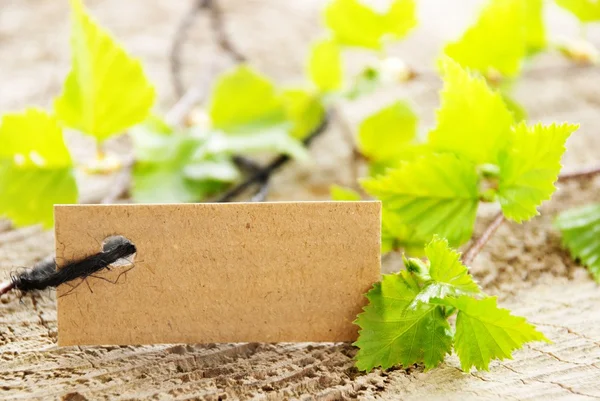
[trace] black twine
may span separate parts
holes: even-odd
[[[5,282],[0,283],[0,295],[8,292],[12,290],[19,290],[24,294],[36,290],[42,290],[50,288],[55,288],[61,285],[80,278],[84,279],[106,268],[121,259],[123,259],[136,253],[136,249],[135,245],[125,238],[121,236],[112,237],[104,244],[101,252],[73,262],[68,263],[58,270],[54,259],[46,260],[39,263],[32,268],[19,273],[11,274],[10,280]]]

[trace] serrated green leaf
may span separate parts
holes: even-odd
[[[436,234],[445,237],[453,244],[462,244],[471,237],[479,199],[478,190],[479,179],[474,164],[451,154],[430,154],[411,161],[401,163],[399,167],[381,176],[364,180],[362,184],[366,191],[382,201],[384,209],[389,209],[398,215],[406,225],[414,229],[417,237],[429,240]]]
[[[394,0],[386,13],[380,13],[363,4],[358,0],[334,0],[326,7],[324,15],[326,24],[332,31],[337,42],[343,45],[363,47],[377,50],[382,48],[382,40],[387,35],[395,39],[399,39],[403,37],[416,25],[415,8],[414,0]]]
[[[506,93],[502,93],[502,98],[508,110],[513,114],[513,118],[515,122],[519,122],[527,120],[527,112],[521,104],[520,104],[510,96]]]
[[[407,254],[415,256],[419,256],[423,254],[423,248],[429,238],[418,236],[413,228],[404,224],[402,217],[395,212],[386,208],[382,208],[382,231],[381,235],[382,247],[382,254],[392,251],[401,249]]]
[[[131,132],[134,142],[135,153],[137,159],[133,171],[132,197],[136,202],[155,203],[175,203],[200,201],[224,188],[224,182],[234,181],[238,177],[232,174],[224,174],[223,170],[230,166],[230,160],[217,156],[210,159],[208,155],[204,159],[194,158],[199,149],[204,143],[204,139],[200,139],[188,134],[175,133],[167,135],[146,130],[138,129]],[[202,163],[221,163],[216,170],[214,165],[208,171],[205,167],[203,175],[198,171]]]
[[[435,305],[420,304],[414,309],[408,308],[419,291],[419,283],[412,274],[406,271],[396,274],[384,275],[381,283],[377,283],[367,294],[369,303],[354,323],[361,327],[358,340],[353,344],[359,348],[356,358],[356,365],[359,370],[369,371],[378,366],[385,369],[399,364],[406,367],[412,364],[424,362],[426,369],[435,367],[451,352],[452,338],[450,327],[440,307]]]
[[[425,240],[419,238],[415,235],[414,231],[402,223],[402,219],[394,212],[383,208],[382,213],[382,231],[381,236],[382,248],[381,250],[382,254],[395,250],[402,249],[407,253],[411,255],[419,255],[423,254],[423,248],[425,244]],[[331,199],[337,201],[359,201],[363,198],[357,191],[337,185],[330,186]]]
[[[437,152],[427,143],[408,142],[404,144],[402,151],[397,154],[395,158],[384,160],[374,160],[372,159],[368,161],[369,176],[372,177],[383,175],[388,171],[399,167],[404,162],[410,162],[422,157],[440,153]]]
[[[525,318],[511,315],[509,310],[497,307],[496,297],[488,297],[480,300],[467,296],[462,296],[458,298],[447,298],[445,302],[459,310],[456,322],[456,331],[454,339],[454,347],[461,362],[461,368],[468,372],[473,366],[480,370],[488,370],[490,361],[494,359],[512,359],[512,351],[519,349],[527,342],[540,341],[549,341],[542,333],[536,330],[534,326],[528,323]]]
[[[325,117],[325,109],[319,97],[302,89],[287,89],[282,92],[284,108],[287,118],[293,125],[290,131],[291,136],[298,139],[303,139],[313,132],[322,122]]]
[[[325,92],[333,91],[338,89],[342,86],[343,73],[341,52],[339,47],[336,42],[330,39],[324,39],[313,44],[309,57],[307,67],[308,75],[312,81],[320,91]]]
[[[498,73],[508,77],[514,77],[520,72],[522,61],[528,53],[536,51],[546,46],[545,32],[542,19],[542,0],[490,0],[480,14],[478,19],[464,34],[461,39],[447,45],[444,52],[463,66],[479,71],[485,75],[492,75]]]
[[[447,240],[436,236],[425,248],[425,253],[429,261],[429,276],[427,281],[420,293],[416,296],[416,301],[428,303],[430,299],[435,298],[443,299],[449,296],[472,295],[481,293],[479,286],[475,282],[469,273],[467,267],[462,264],[460,260],[461,254],[450,248]]]
[[[330,188],[331,199],[337,201],[361,201],[361,195],[355,190],[337,185],[332,185]]]
[[[41,223],[46,228],[53,226],[53,204],[77,203],[77,187],[73,172],[72,161],[64,141],[61,129],[55,117],[39,109],[31,108],[22,113],[8,114],[4,115],[0,123],[0,191],[0,216],[8,218],[17,226]]]
[[[561,7],[569,11],[575,15],[581,22],[586,23],[596,21],[600,21],[600,3],[596,0],[556,0],[556,3]]]
[[[492,163],[496,164],[499,152],[506,147],[513,121],[513,116],[504,103],[500,93],[490,89],[483,78],[472,76],[458,64],[449,58],[444,58],[441,63],[444,82],[444,87],[441,93],[441,106],[437,113],[437,126],[429,134],[429,142],[432,147],[439,150],[452,152],[466,157],[477,164]]]
[[[549,199],[555,190],[554,183],[557,179],[561,166],[560,161],[565,150],[565,143],[570,134],[577,129],[578,125],[567,124],[543,126],[539,124],[529,127],[524,123],[519,123],[512,132],[511,147],[503,152],[499,160],[500,176],[498,187],[498,197],[502,210],[506,217],[518,222],[529,219],[538,214],[537,208],[544,201]]]
[[[122,47],[85,12],[80,0],[71,0],[72,16],[71,48],[72,54],[72,67],[65,81],[62,94],[54,101],[54,108],[58,118],[68,126],[93,136],[102,141],[112,135],[122,133],[128,128],[144,120],[148,115],[155,99],[155,91],[145,75],[140,62],[128,55]]]
[[[383,108],[374,114],[368,117],[360,124],[358,136],[358,145],[359,149],[365,156],[371,160],[384,161],[397,158],[407,148],[406,144],[414,140],[416,136],[418,119],[407,102],[399,101]]]
[[[219,76],[210,96],[209,114],[212,121],[213,127],[227,132],[256,131],[255,127],[277,124],[285,120],[285,113],[281,96],[271,81],[246,65],[241,65]]]
[[[586,266],[596,281],[600,282],[600,204],[596,203],[582,207],[568,210],[561,213],[555,221],[555,226],[561,231],[563,244],[569,251],[573,258],[580,260],[582,264]]]

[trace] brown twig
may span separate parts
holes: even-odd
[[[465,265],[469,265],[481,251],[482,249],[492,236],[502,224],[505,220],[504,214],[500,211],[498,213],[490,224],[485,230],[480,237],[473,241],[472,243],[463,254],[462,260]]]
[[[181,49],[187,37],[188,31],[195,19],[199,11],[210,6],[211,0],[195,0],[190,10],[187,11],[181,20],[176,30],[170,53],[170,64],[172,83],[176,96],[180,98],[184,95],[184,86],[182,82],[180,74],[181,66]]]
[[[207,10],[210,18],[210,25],[216,42],[221,50],[227,54],[236,62],[244,62],[246,58],[233,44],[226,31],[222,12],[218,5],[216,0],[196,0],[189,11],[184,15],[179,24],[173,40],[170,52],[170,67],[172,84],[177,97],[182,98],[194,99],[198,96],[193,92],[184,94],[184,86],[181,76],[181,58],[182,48],[187,38],[187,34],[200,11]]]
[[[236,48],[230,38],[225,29],[225,25],[222,11],[219,7],[216,0],[208,0],[208,8],[211,19],[211,24],[214,35],[216,36],[216,40],[220,48],[236,62],[239,63],[246,61],[247,57]]]
[[[560,174],[558,178],[558,182],[563,182],[571,180],[582,179],[590,178],[596,175],[600,174],[600,164],[592,166]]]
[[[469,265],[481,251],[482,249],[505,220],[504,214],[500,211],[478,239],[473,241],[472,243],[463,254],[462,260],[464,264]],[[558,180],[559,182],[563,182],[571,180],[590,178],[600,174],[600,166],[596,165],[585,168],[564,173],[559,175]]]

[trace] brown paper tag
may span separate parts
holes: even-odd
[[[357,326],[351,324],[366,302],[364,294],[380,277],[380,230],[381,206],[379,202],[288,202],[282,203],[181,204],[161,205],[60,205],[55,207],[56,251],[59,264],[97,253],[104,239],[112,235],[123,235],[138,247],[133,267],[113,283],[126,267],[114,267],[97,274],[104,279],[91,277],[74,289],[65,284],[58,289],[58,345],[239,342],[350,341],[357,337]]]

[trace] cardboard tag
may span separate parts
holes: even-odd
[[[55,207],[56,252],[58,265],[99,252],[102,242],[111,235],[122,235],[134,243],[138,249],[132,267],[113,267],[102,271],[74,288],[64,285],[58,288],[58,345],[75,345],[232,342],[350,341],[356,339],[358,327],[351,324],[367,301],[363,294],[380,278],[380,234],[381,206],[379,202],[286,202],[282,203],[247,203],[144,205],[59,205]]]

